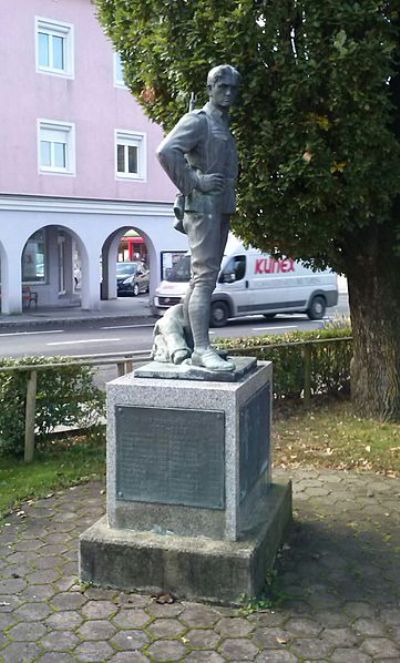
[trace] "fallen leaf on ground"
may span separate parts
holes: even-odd
[[[175,602],[175,598],[169,593],[168,593],[161,592],[157,594],[153,596],[153,597],[155,601],[156,602],[160,604],[170,604]]]

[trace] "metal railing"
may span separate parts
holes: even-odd
[[[33,459],[35,444],[35,423],[37,384],[39,371],[57,368],[67,368],[71,366],[117,366],[118,377],[132,371],[135,364],[150,360],[150,350],[116,353],[70,356],[67,362],[49,363],[0,367],[0,373],[13,373],[24,372],[28,373],[26,392],[25,417],[24,461],[30,463]],[[256,344],[244,347],[228,348],[229,354],[249,354],[253,352],[266,352],[282,348],[300,348],[303,358],[304,379],[303,384],[303,401],[305,407],[309,407],[312,395],[311,386],[311,368],[312,350],[314,346],[321,344],[329,345],[333,343],[347,342],[352,340],[352,337],[339,337],[328,339],[312,339],[303,341],[285,342],[279,342],[272,344],[260,345]]]

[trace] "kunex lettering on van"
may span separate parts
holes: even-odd
[[[255,274],[263,274],[282,273],[295,272],[295,263],[294,259],[275,259],[270,257],[268,258],[262,258],[256,259],[255,264]]]

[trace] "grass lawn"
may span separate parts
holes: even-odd
[[[294,468],[301,466],[372,471],[394,477],[400,477],[400,424],[381,423],[371,420],[361,420],[352,414],[350,402],[344,401],[330,401],[322,404],[315,405],[307,412],[301,404],[280,405],[274,407],[273,440],[273,458],[275,467]],[[54,490],[105,476],[105,450],[104,433],[95,436],[66,439],[55,442],[44,450],[37,450],[33,464],[28,465],[12,456],[0,456],[0,518],[24,500],[46,496]]]
[[[330,401],[323,404],[313,406],[309,411],[305,411],[303,405],[297,405],[275,408],[273,430],[273,459],[275,467],[292,467],[307,466],[377,472],[393,477],[400,477],[400,424],[382,423],[372,420],[361,419],[353,415],[350,402],[346,401]]]
[[[54,490],[73,485],[90,480],[104,477],[105,467],[105,451],[104,436],[98,435],[94,437],[65,439],[55,442],[45,450],[36,450],[34,460],[31,464],[24,464],[23,459],[7,455],[0,456],[0,518],[4,516],[12,509],[18,506],[20,502],[27,499],[44,497]]]

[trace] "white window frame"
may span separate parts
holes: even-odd
[[[117,52],[113,52],[113,70],[114,86],[119,88],[128,89],[126,84],[123,78],[122,79],[118,77],[119,65],[119,63],[121,67],[123,70],[123,66],[120,58],[120,54]]]
[[[38,137],[37,141],[38,153],[38,167],[40,175],[41,174],[75,175],[76,166],[75,161],[75,124],[67,122],[44,119],[39,119],[37,126]],[[41,148],[42,132],[45,131],[54,132],[55,136],[57,131],[67,135],[66,148],[66,167],[61,168],[53,165],[45,166],[41,164]]]
[[[119,129],[115,131],[115,176],[117,180],[133,180],[143,182],[145,182],[147,177],[147,147],[146,134],[141,132]],[[118,145],[122,144],[127,146],[132,145],[138,147],[138,173],[120,172],[118,170]]]
[[[35,19],[35,41],[36,73],[48,74],[68,78],[74,78],[74,29],[72,24],[36,16]],[[56,36],[64,38],[64,68],[62,69],[50,65],[46,66],[41,65],[39,61],[39,32],[43,32],[51,36]]]

